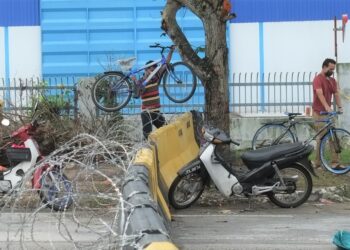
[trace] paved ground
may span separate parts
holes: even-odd
[[[63,214],[55,213],[51,213],[49,209],[45,209],[38,213],[25,213],[6,211],[2,211],[0,215],[0,250],[7,249],[11,250],[16,249],[60,249],[64,250],[75,249],[97,249],[96,244],[97,240],[102,242],[99,232],[106,231],[101,222],[102,220],[107,221],[112,219],[110,218],[93,219],[85,213],[83,214],[75,214],[72,217],[72,212],[68,212]],[[102,243],[107,246],[108,243]]]
[[[327,204],[327,202],[321,203],[308,203],[293,209],[281,209],[267,202],[260,202],[253,203],[250,210],[246,199],[242,201],[232,201],[225,204],[213,204],[209,205],[204,202],[200,202],[192,208],[177,211],[173,211],[174,216],[174,220],[171,225],[172,231],[172,238],[177,246],[181,249],[201,250],[216,249],[232,249],[237,250],[264,249],[268,250],[277,249],[303,249],[307,250],[316,249],[338,249],[331,243],[334,233],[338,230],[350,230],[350,203],[339,203]]]

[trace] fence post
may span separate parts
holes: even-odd
[[[78,91],[76,86],[75,85],[73,90],[74,94],[74,120],[76,121],[78,118]]]

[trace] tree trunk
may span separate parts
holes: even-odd
[[[213,18],[204,23],[206,34],[206,55],[210,60],[212,66],[210,72],[210,78],[204,79],[203,83],[205,87],[205,100],[206,105],[205,109],[208,122],[220,128],[229,133],[229,106],[228,83],[228,51],[226,43],[226,24],[219,20]]]
[[[226,26],[227,16],[223,16],[222,6],[225,0],[168,0],[162,14],[162,28],[177,47],[183,61],[189,64],[203,83],[205,90],[205,119],[208,124],[220,128],[229,134],[229,106],[228,83],[228,52],[226,40]],[[200,58],[194,51],[178,25],[176,19],[176,12],[183,6],[185,6],[201,19],[203,23],[205,32],[205,58]]]

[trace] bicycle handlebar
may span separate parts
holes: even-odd
[[[333,116],[341,114],[343,114],[343,112],[337,111],[333,111],[329,112],[325,111],[321,111],[320,114],[323,115]]]
[[[163,46],[158,43],[156,43],[153,45],[148,46],[151,48],[161,48],[162,50],[166,49],[170,49],[173,47],[171,46]]]

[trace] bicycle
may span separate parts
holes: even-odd
[[[319,152],[322,165],[329,171],[335,174],[344,174],[350,171],[350,132],[344,129],[335,127],[335,117],[342,112],[321,112],[322,115],[327,115],[327,117],[316,122],[323,122],[326,124],[315,134],[303,142],[303,144],[309,144],[319,136],[324,133],[321,139]],[[254,149],[285,143],[290,143],[297,142],[298,138],[296,132],[296,126],[299,122],[294,119],[297,115],[302,115],[299,113],[288,113],[289,119],[286,121],[265,124],[259,129],[258,129],[253,138],[252,145]],[[332,159],[336,153],[338,159],[337,165],[343,165],[344,169],[334,169]],[[275,135],[279,135],[275,139],[273,138],[269,140],[265,139]]]
[[[264,125],[257,130],[253,138],[252,143],[252,149],[255,150],[259,148],[266,147],[278,144],[289,143],[293,143],[298,141],[296,130],[296,126],[299,122],[295,121],[295,117],[303,114],[300,113],[284,113],[288,116],[288,120],[276,121],[272,122],[264,123]]]
[[[125,74],[120,71],[114,71],[104,72],[102,76],[98,78],[92,87],[92,99],[95,105],[100,109],[107,112],[111,112],[118,111],[127,105],[130,100],[133,93],[138,88],[143,88],[162,67],[165,67],[165,72],[160,76],[159,84],[163,79],[163,87],[165,95],[172,101],[176,103],[183,103],[189,100],[194,94],[197,83],[197,79],[190,66],[184,62],[166,63],[166,58],[164,55],[164,51],[171,48],[171,46],[162,46],[157,43],[149,47],[151,48],[160,48],[161,58],[153,62],[143,66],[135,70],[131,70],[133,63],[137,58],[131,58],[123,60],[118,60],[119,64],[123,67],[127,73]],[[153,65],[157,65],[156,69],[140,84],[141,86],[130,78],[131,76],[135,76],[137,73]]]

